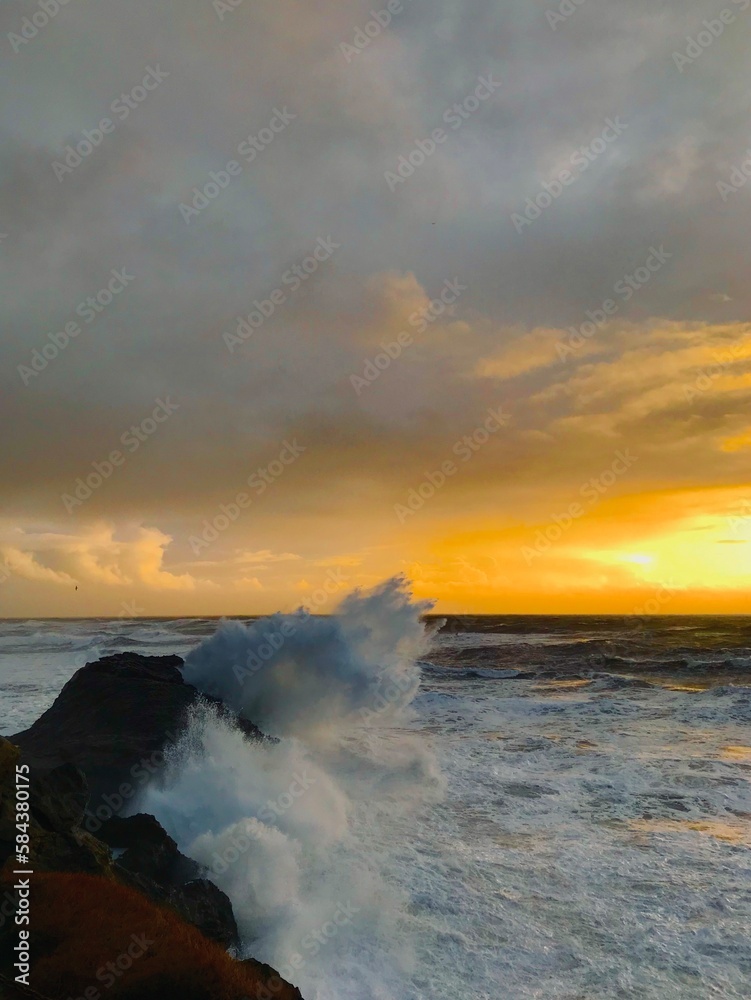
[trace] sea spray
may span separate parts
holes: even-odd
[[[303,613],[272,616],[247,626],[228,621],[186,657],[185,679],[281,739],[277,742],[249,742],[232,720],[207,703],[196,707],[182,740],[171,750],[161,783],[148,789],[138,807],[156,815],[184,852],[204,865],[208,876],[231,897],[246,952],[272,964],[302,988],[307,1000],[322,996],[381,996],[386,980],[396,996],[413,963],[407,931],[409,898],[383,877],[382,845],[399,824],[408,831],[411,818],[443,795],[443,779],[427,744],[404,728],[421,675],[416,661],[431,639],[421,617],[430,605],[413,601],[403,580],[396,578],[367,593],[350,594],[329,619]],[[394,847],[408,852],[412,845],[396,842]]]
[[[297,734],[321,727],[340,726],[369,710],[383,710],[385,700],[396,714],[410,703],[419,686],[420,672],[416,660],[428,648],[429,636],[420,616],[431,608],[430,602],[413,602],[403,579],[395,578],[365,594],[358,591],[346,597],[332,617],[316,617],[302,610],[294,615],[274,615],[247,626],[237,621],[222,621],[215,635],[203,642],[185,658],[184,679],[274,735]]]
[[[258,824],[300,844],[292,887],[303,902],[278,924],[276,953],[267,939],[248,948],[287,970],[307,1000],[560,1000],[567,998],[670,1000],[747,997],[751,950],[751,902],[744,890],[751,882],[749,758],[751,636],[748,617],[654,616],[647,639],[628,617],[468,617],[450,621],[426,657],[420,691],[406,712],[413,718],[403,729],[384,711],[337,738],[305,733],[305,743],[284,737],[277,746],[290,748],[283,777],[259,795]],[[31,725],[82,663],[131,645],[147,653],[186,653],[218,627],[215,619],[169,621],[6,621],[0,625],[0,664],[4,677],[3,716],[9,734]],[[330,825],[330,863],[321,880],[340,901],[315,911],[309,886],[318,884],[307,861],[313,835],[285,833],[280,824],[315,819],[306,810],[319,794],[320,780],[298,797],[286,794],[291,782],[325,773],[343,799],[347,830]],[[554,679],[581,672],[582,659],[611,642],[622,659],[591,685],[540,684],[519,674],[541,671]],[[227,863],[226,877],[248,858],[241,830],[225,846],[207,851],[207,874]],[[351,873],[353,887],[372,877],[374,905],[370,910],[328,877],[334,871]],[[429,750],[437,752],[450,789],[444,799],[425,806],[437,793]],[[186,780],[175,819],[196,794]],[[297,938],[295,918],[307,912],[310,931]],[[229,764],[244,772],[261,765],[244,757]],[[260,812],[270,801],[281,817],[266,821]],[[708,690],[683,690],[688,674]],[[640,683],[638,663],[652,685]],[[301,770],[311,760],[319,770]]]

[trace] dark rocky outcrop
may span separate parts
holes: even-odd
[[[214,883],[203,877],[201,866],[180,852],[177,845],[154,817],[148,814],[138,814],[130,817],[114,816],[103,824],[98,834],[99,838],[115,850],[125,850],[117,858],[114,867],[119,880],[138,889],[156,902],[170,905],[188,922],[199,928],[207,937],[229,947],[239,944],[239,935],[230,900]]]
[[[16,983],[13,977],[0,974],[0,1000],[51,1000],[51,998],[29,987]]]
[[[141,813],[125,817],[113,816],[103,823],[98,832],[98,836],[112,848],[123,849],[137,848],[144,845],[160,845],[167,835],[159,822],[150,814]]]
[[[267,966],[252,960],[236,962],[221,945],[211,941],[171,910],[158,906],[134,889],[100,876],[63,873],[35,873],[33,883],[34,913],[30,927],[31,983],[34,992],[22,990],[7,993],[14,999],[25,996],[38,1000],[38,995],[54,1000],[82,997],[117,1000],[267,1000],[301,1000],[300,992]],[[11,986],[14,935],[8,922],[0,930],[0,978],[0,984]],[[0,897],[10,885],[0,881]]]
[[[30,809],[28,825],[30,856],[34,870],[47,871],[76,871],[94,874],[110,870],[110,853],[107,847],[75,824],[82,815],[81,802],[85,792],[85,778],[76,768],[65,767],[33,770],[30,777]],[[16,825],[15,800],[16,766],[21,758],[19,749],[0,736],[0,867],[5,864],[15,851]]]
[[[154,817],[147,813],[128,817],[114,816],[103,825],[98,833],[98,837],[114,849],[124,849],[124,853],[117,858],[117,865],[133,873],[142,874],[161,885],[172,887],[178,886],[198,877],[201,872],[200,866],[180,853],[176,844]]]
[[[66,763],[78,766],[86,776],[92,801],[117,791],[120,784],[137,780],[151,761],[159,762],[165,744],[175,739],[183,728],[187,712],[198,696],[196,689],[184,683],[179,668],[183,661],[178,656],[148,657],[123,652],[83,666],[64,686],[53,705],[27,730],[10,737],[11,741],[22,749],[24,760],[36,767],[55,767]]]
[[[118,884],[197,929],[204,938],[227,948],[238,945],[238,932],[230,900],[192,859],[186,858],[153,815],[123,816],[139,791],[162,766],[166,746],[179,738],[198,699],[212,702],[226,711],[219,701],[204,696],[184,681],[180,669],[183,661],[177,656],[154,657],[124,652],[84,666],[67,682],[53,705],[31,727],[8,740],[0,738],[0,877],[11,869],[15,847],[15,776],[17,763],[29,764],[29,833],[30,861],[39,878],[65,876],[95,877],[113,886]],[[246,967],[253,981],[282,983],[274,971],[249,960]],[[256,727],[244,720],[233,720],[250,739],[267,739]],[[280,996],[299,998],[299,992],[285,983]]]
[[[221,890],[204,877],[200,865],[183,855],[155,818],[144,814],[126,818],[114,817],[102,826],[97,838],[83,828],[86,788],[83,773],[71,765],[63,765],[59,768],[32,770],[29,783],[30,801],[29,826],[31,868],[36,872],[77,872],[103,876],[134,888],[158,904],[168,905],[209,937],[228,947],[238,944],[238,932],[230,901]],[[22,759],[18,748],[0,737],[0,867],[10,859],[15,850],[15,766]],[[126,849],[115,861],[111,849]]]
[[[210,702],[225,710],[221,702],[199,692],[184,681],[180,671],[183,661],[179,656],[147,656],[126,652],[105,657],[78,670],[65,685],[52,706],[28,729],[8,738],[23,751],[23,760],[38,768],[52,768],[71,763],[82,770],[88,783],[91,813],[95,813],[97,804],[107,795],[117,795],[121,784],[129,785],[133,793],[162,764],[164,748],[174,742],[183,730],[191,707],[200,699]],[[268,739],[256,726],[244,719],[234,719],[248,738]]]
[[[206,937],[218,942],[226,947],[236,946],[239,942],[239,936],[231,902],[224,892],[208,879],[196,879],[172,890],[167,900],[183,917],[186,921],[199,929]]]
[[[74,826],[81,826],[85,813],[89,794],[86,779],[82,771],[73,764],[63,764],[57,767],[36,769],[31,775],[32,814],[42,827],[50,831],[65,832]]]

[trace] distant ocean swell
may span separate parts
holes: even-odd
[[[666,617],[644,621],[614,617],[431,616],[398,580],[367,594],[352,595],[330,618],[300,614],[222,622],[204,620],[9,622],[0,624],[0,671],[5,733],[20,730],[47,708],[72,672],[86,661],[122,648],[183,654],[187,679],[263,726],[278,742],[248,743],[212,708],[197,708],[186,732],[169,751],[163,782],[147,787],[134,807],[154,812],[178,842],[232,898],[247,950],[276,967],[311,1000],[540,1000],[637,1000],[746,1000],[751,962],[751,808],[751,624],[748,618]],[[284,644],[260,655],[266,635],[286,633]]]

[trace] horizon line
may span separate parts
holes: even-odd
[[[751,618],[751,612],[683,612],[661,613],[613,612],[472,612],[430,612],[419,616],[423,619],[430,619],[451,617],[494,618],[662,618]],[[142,621],[207,620],[255,618],[259,619],[272,617],[277,614],[291,615],[305,609],[298,608],[292,611],[279,611],[262,613],[195,615],[197,614],[184,615],[177,614],[127,617],[122,615],[109,616],[102,615],[0,616],[0,622],[49,621],[121,621],[125,622]],[[332,617],[331,613],[321,614],[308,611],[310,615],[316,617]]]

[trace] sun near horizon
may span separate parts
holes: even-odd
[[[0,616],[263,614],[309,604],[326,614],[346,592],[403,573],[440,613],[749,613],[751,574],[751,288],[748,281],[751,154],[745,108],[749,19],[739,0],[711,39],[698,3],[637,10],[626,2],[544,9],[525,4],[443,3],[440,12],[409,3],[353,46],[359,8],[332,3],[213,4],[191,0],[147,18],[148,42],[130,8],[107,1],[105,14],[71,4],[34,36],[7,5],[7,57],[0,66],[7,92],[23,94],[23,114],[9,108],[2,123],[0,250],[0,408],[5,436],[0,460]],[[688,34],[710,38],[706,51],[687,45]]]

